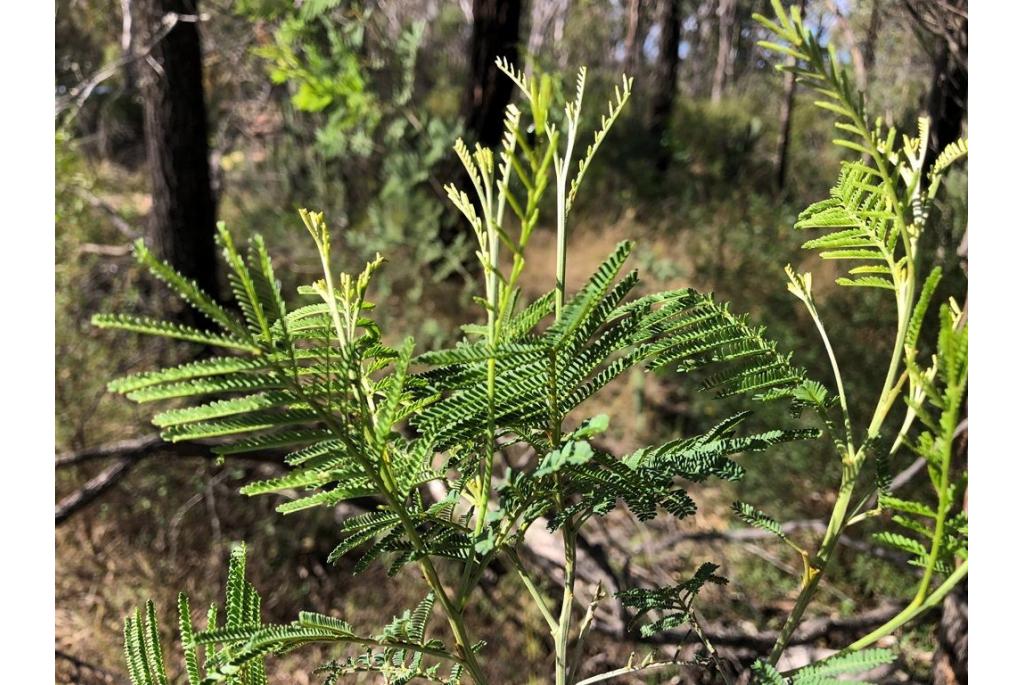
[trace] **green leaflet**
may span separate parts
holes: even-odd
[[[250,336],[242,324],[211,297],[200,289],[194,281],[186,278],[166,263],[156,258],[141,239],[134,243],[134,252],[137,260],[159,279],[163,281],[185,301],[207,317],[213,323],[217,324],[234,337],[243,340],[249,340]]]
[[[211,333],[180,324],[140,316],[116,314],[97,314],[92,319],[92,324],[100,328],[116,329],[219,347],[235,349],[251,352],[259,352],[259,348],[248,342],[226,335]]]
[[[838,654],[798,670],[793,679],[794,685],[823,685],[828,682],[836,682],[830,678],[837,675],[864,672],[891,663],[896,659],[896,655],[889,649],[868,649],[860,651]]]
[[[692,622],[691,608],[701,589],[708,583],[722,585],[729,581],[715,573],[719,567],[715,563],[705,562],[699,566],[693,576],[672,586],[652,588],[630,588],[616,594],[624,606],[634,610],[633,623],[652,611],[660,612],[660,618],[642,626],[640,632],[642,637],[649,637]]]
[[[763,512],[744,502],[735,502],[732,506],[734,513],[749,526],[756,527],[769,532],[782,539],[786,538],[781,526],[777,521]]]

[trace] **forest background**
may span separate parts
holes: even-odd
[[[249,571],[271,619],[289,617],[300,607],[338,613],[357,623],[390,616],[410,598],[379,592],[382,578],[325,565],[337,525],[328,511],[308,515],[297,537],[266,500],[236,497],[240,484],[274,471],[270,464],[239,462],[217,465],[200,445],[161,446],[144,414],[105,392],[106,379],[180,358],[162,343],[131,343],[88,325],[92,313],[117,309],[158,312],[168,305],[130,257],[131,240],[144,235],[182,270],[217,289],[212,227],[219,218],[236,230],[263,233],[278,259],[287,292],[313,276],[317,261],[302,238],[295,208],[322,208],[338,231],[345,268],[355,268],[379,250],[391,260],[377,284],[381,311],[398,313],[392,328],[416,333],[423,343],[450,342],[470,302],[471,236],[447,206],[441,185],[458,177],[450,146],[457,136],[494,145],[512,88],[492,67],[496,56],[551,74],[568,90],[577,66],[586,65],[598,90],[626,73],[636,78],[634,99],[607,141],[569,242],[579,272],[567,274],[571,288],[622,238],[639,240],[635,261],[649,290],[688,286],[711,290],[760,323],[821,377],[828,364],[785,288],[781,265],[807,261],[792,226],[797,212],[828,189],[839,161],[829,120],[813,109],[812,97],[775,72],[751,15],[768,5],[754,0],[569,0],[426,2],[111,0],[60,0],[56,15],[56,649],[58,682],[121,682],[121,619],[146,596],[169,608],[182,588],[204,604],[233,542],[244,539],[262,552]],[[792,576],[775,543],[746,529],[728,513],[733,499],[769,504],[795,533],[819,531],[832,503],[821,493],[839,469],[797,445],[748,459],[748,476],[741,483],[706,485],[697,517],[642,530],[626,516],[614,518],[588,542],[587,574],[617,587],[666,582],[697,553],[713,554],[733,582],[704,609],[711,623],[742,652],[789,609],[777,599]],[[935,120],[935,150],[967,131],[967,2],[798,0],[811,25],[836,44],[876,111],[907,129],[922,110]],[[616,452],[671,435],[707,429],[713,401],[666,377],[639,374],[605,391],[600,401],[619,429],[605,436]],[[913,576],[871,555],[884,553],[857,537],[828,585],[820,639],[805,644],[809,657],[913,583]],[[884,364],[890,342],[872,332],[887,329],[882,299],[836,289],[822,291],[838,353],[852,370]],[[492,624],[508,627],[500,648],[510,656],[497,682],[530,682],[529,663],[547,655],[543,634],[511,600],[506,577],[490,581]],[[966,290],[967,171],[958,171],[949,181],[931,251],[943,265],[949,293]],[[899,636],[901,658],[893,682],[932,682],[937,631],[967,609],[963,593],[945,618],[940,612]],[[611,628],[587,658],[617,663],[638,647]],[[280,682],[311,682],[307,656],[278,662]],[[543,273],[554,249],[550,229],[535,238],[528,263]],[[833,280],[825,268],[809,261],[821,282]],[[545,568],[544,539],[533,562]]]

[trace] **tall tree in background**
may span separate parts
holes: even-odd
[[[648,3],[643,0],[629,0],[626,4],[627,18],[627,26],[624,41],[624,72],[628,75],[633,76],[638,67],[642,64],[644,35],[646,35],[645,12],[645,7]]]
[[[216,209],[210,178],[207,115],[204,101],[201,46],[199,37],[197,0],[133,0],[132,44],[139,57],[137,76],[143,99],[145,140],[151,181],[152,204],[148,239],[156,252],[209,292],[218,293],[214,242]]]
[[[719,20],[718,49],[711,91],[711,101],[715,103],[720,102],[727,82],[732,73],[734,31],[736,22],[736,0],[720,0],[717,12]]]
[[[783,104],[780,116],[780,129],[775,158],[775,181],[776,189],[780,191],[784,188],[785,184],[792,125],[792,114],[795,102],[796,78],[792,72],[786,72],[784,80],[784,91]],[[798,4],[801,15],[805,14],[806,6],[806,0],[799,0]]]
[[[859,41],[855,35],[849,21],[841,9],[837,0],[828,0],[827,5],[834,17],[836,29],[842,34],[843,40],[850,55],[850,60],[858,88],[865,92],[868,85],[866,60]]]
[[[867,31],[865,38],[863,51],[865,74],[865,81],[870,84],[876,61],[876,47],[879,31],[881,27],[882,11],[881,4],[882,0],[871,0],[871,9]]]
[[[715,31],[717,0],[699,0],[689,5],[688,19],[684,24],[681,37],[688,45],[686,60],[681,66],[683,70],[683,77],[688,93],[693,97],[703,97],[709,87],[709,73],[707,67],[709,56],[716,46],[712,45]]]
[[[928,117],[932,120],[926,168],[930,166],[941,150],[959,137],[967,109],[968,55],[967,0],[950,0],[940,3],[929,0],[904,0],[905,6],[916,22],[922,42],[932,58],[933,66],[933,78],[927,102]]]
[[[650,122],[650,134],[659,147],[655,162],[656,169],[664,171],[669,167],[671,150],[665,142],[665,138],[668,132],[677,90],[677,80],[679,60],[679,47],[681,27],[681,0],[663,0],[661,10],[659,48],[653,76]]]
[[[496,147],[500,141],[503,129],[504,111],[511,98],[513,83],[499,72],[495,65],[496,58],[503,57],[518,65],[518,47],[522,6],[521,0],[473,0],[473,23],[470,50],[470,72],[463,107],[464,120],[471,137],[485,147]]]
[[[533,0],[530,4],[530,22],[529,37],[527,43],[527,58],[536,59],[542,52],[545,45],[555,45],[555,63],[559,72],[565,72],[567,65],[568,52],[564,44],[564,38],[567,16],[570,10],[570,0]],[[531,63],[527,62],[520,66],[529,74],[532,67]]]

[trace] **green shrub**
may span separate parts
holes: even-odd
[[[683,519],[697,510],[684,485],[716,478],[733,482],[744,474],[732,456],[821,435],[841,469],[832,515],[816,550],[800,546],[769,514],[746,502],[733,505],[736,517],[787,544],[802,564],[799,594],[773,649],[752,667],[757,682],[806,684],[890,662],[894,654],[871,646],[937,603],[967,573],[966,516],[957,507],[967,480],[950,459],[968,377],[966,319],[954,300],[941,306],[935,354],[925,359],[919,338],[940,273],[927,274],[918,242],[948,166],[967,154],[966,142],[952,144],[927,173],[923,168],[927,120],[913,138],[868,122],[862,102],[833,53],[823,51],[810,30],[776,3],[775,21],[757,17],[781,42],[763,46],[797,59],[796,71],[824,95],[820,106],[838,115],[839,144],[863,158],[844,163],[831,196],[802,212],[795,228],[816,232],[803,246],[849,269],[836,284],[880,292],[896,301],[895,341],[872,414],[862,421],[851,413],[847,385],[819,312],[812,277],[787,268],[789,291],[804,307],[828,355],[834,388],[812,379],[755,326],[710,296],[687,288],[630,298],[639,274],[623,270],[633,245],[622,242],[575,294],[566,290],[567,236],[573,205],[598,148],[628,100],[631,83],[623,79],[588,147],[578,138],[587,71],[580,70],[575,96],[558,111],[548,90],[502,61],[499,66],[521,91],[528,111],[509,106],[503,143],[497,151],[455,145],[474,187],[474,198],[450,185],[446,193],[468,222],[477,241],[484,323],[464,325],[463,340],[453,347],[416,353],[412,338],[400,342],[376,321],[370,287],[384,260],[376,257],[359,274],[338,274],[332,265],[331,232],[322,213],[300,212],[320,257],[324,277],[298,290],[312,302],[288,308],[262,238],[255,236],[243,253],[223,226],[219,235],[238,311],[229,311],[137,245],[139,260],[211,322],[206,331],[130,315],[99,315],[96,325],[200,343],[224,351],[218,357],[121,378],[110,387],[139,402],[192,397],[199,403],[158,413],[154,420],[169,441],[212,440],[222,456],[285,449],[286,476],[247,484],[243,494],[286,494],[278,510],[284,514],[356,500],[370,503],[368,512],[346,518],[332,560],[355,555],[357,572],[381,561],[392,572],[416,566],[424,582],[422,601],[376,632],[363,631],[335,617],[304,611],[290,624],[264,624],[257,590],[245,580],[245,550],[233,552],[222,609],[212,607],[203,630],[195,629],[187,596],[179,601],[181,639],[189,682],[265,683],[264,658],[311,643],[335,643],[349,652],[317,669],[328,683],[357,672],[379,672],[387,682],[486,682],[488,647],[467,625],[484,571],[499,558],[515,571],[551,633],[554,683],[592,684],[626,674],[682,665],[677,659],[634,658],[617,670],[586,677],[580,671],[582,647],[605,595],[599,586],[581,618],[576,611],[578,534],[588,522],[624,505],[642,522],[662,511]],[[885,515],[892,520],[874,539],[907,554],[923,573],[904,610],[835,656],[785,676],[774,668],[817,590],[844,531]],[[702,378],[701,389],[743,399],[746,408],[703,432],[614,456],[594,439],[610,426],[605,414],[577,419],[579,407],[609,382],[636,368],[667,369]],[[668,587],[626,589],[616,597],[637,618],[651,616],[638,632],[644,637],[686,626],[705,645],[698,661],[728,684],[737,676],[704,635],[694,606],[703,587],[727,581],[706,561]],[[550,185],[556,206],[557,238],[551,292],[522,303],[519,285],[528,244]],[[135,684],[167,682],[154,609],[149,606],[125,622],[126,657]],[[564,551],[561,591],[552,598],[519,559],[526,531],[535,524],[560,534]],[[905,500],[892,493],[892,459],[907,451],[925,460],[932,497]],[[768,403],[786,404],[795,416],[767,429],[744,429],[744,420]],[[531,457],[515,467],[501,457],[514,449]],[[822,428],[802,428],[795,418],[805,414]],[[430,630],[435,608],[447,624]],[[894,413],[902,398],[906,411],[901,421]]]

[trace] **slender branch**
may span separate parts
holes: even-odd
[[[127,475],[136,462],[130,458],[121,458],[97,475],[76,491],[62,499],[55,507],[55,525],[60,525],[76,512],[87,506],[115,485]]]
[[[141,232],[120,214],[110,203],[96,195],[86,188],[79,186],[74,186],[74,193],[92,207],[104,213],[110,220],[113,226],[124,236],[130,240],[134,240],[138,238]]]
[[[587,637],[592,629],[597,605],[607,596],[602,585],[598,583],[592,599],[582,620],[573,655],[570,665],[569,682],[574,683],[576,679],[582,658],[584,645]]]
[[[125,478],[134,466],[144,459],[163,454],[173,454],[182,458],[193,458],[212,459],[216,458],[209,448],[217,443],[204,441],[185,441],[178,443],[164,443],[157,434],[139,438],[119,441],[77,451],[64,452],[56,456],[55,469],[66,468],[104,459],[117,460],[76,490],[59,501],[55,507],[55,525],[59,526],[65,523],[75,514],[89,506]],[[259,462],[276,461],[279,457],[279,452],[268,452],[263,457],[243,456],[236,459]]]
[[[628,665],[618,669],[601,674],[596,675],[577,682],[575,685],[592,685],[635,673],[655,670],[673,666],[685,665],[686,662],[673,659],[671,660],[645,662],[635,665]]]
[[[711,659],[726,685],[733,685],[733,679],[723,664],[716,649],[711,640],[707,637],[700,624],[701,618],[694,609],[690,623],[693,631],[698,637],[707,651]]]
[[[219,458],[210,449],[224,442],[212,440],[192,440],[170,443],[163,440],[158,433],[145,436],[111,442],[80,450],[63,452],[56,455],[54,468],[61,469],[103,459],[124,458],[136,461],[160,454],[172,454],[183,457],[196,457],[213,460]],[[232,456],[232,460],[266,461],[283,456],[286,452],[282,450],[268,450],[258,457],[242,455]]]
[[[915,606],[913,603],[880,627],[850,645],[845,651],[854,651],[868,647],[928,610],[938,605],[951,590],[967,575],[969,563],[965,560],[941,585],[921,602]]]
[[[518,575],[540,611],[552,634],[558,629],[558,622],[548,607],[545,598],[536,586],[526,571],[521,561],[514,550],[510,550],[507,555],[516,570]]]
[[[120,674],[109,671],[99,666],[60,649],[55,649],[55,658],[69,663],[76,669],[89,671],[95,676],[101,678],[104,682],[111,683],[116,683],[119,685],[129,685],[129,680]],[[82,674],[77,673],[78,677]]]
[[[575,533],[570,520],[563,529],[563,542],[565,559],[562,600],[558,623],[555,635],[555,654],[556,666],[555,681],[556,685],[566,685],[568,673],[568,645],[574,605],[574,589],[576,574],[576,548]]]
[[[202,17],[195,15],[188,15],[170,12],[163,16],[161,28],[149,44],[133,54],[126,54],[101,68],[88,79],[74,87],[64,97],[57,99],[55,115],[59,116],[65,112],[70,112],[65,122],[72,120],[87,100],[99,85],[117,73],[125,65],[144,59],[148,61],[154,48],[177,26],[178,22],[198,22]]]

